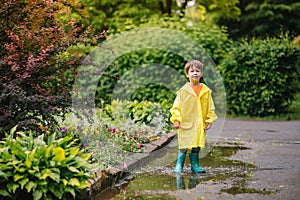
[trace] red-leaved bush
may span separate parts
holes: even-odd
[[[1,3],[0,12],[0,108],[0,138],[4,136],[4,132],[16,125],[22,128],[33,128],[38,130],[38,127],[52,127],[56,122],[52,114],[61,114],[69,107],[71,86],[64,84],[69,81],[65,74],[68,71],[75,75],[77,66],[79,65],[81,58],[80,54],[68,56],[68,58],[63,58],[59,55],[72,45],[79,42],[93,41],[88,39],[89,31],[83,27],[77,22],[71,20],[66,22],[65,18],[63,23],[60,17],[61,13],[70,11],[74,12],[80,9],[82,5],[76,5],[70,1],[30,0],[26,1],[20,0],[8,0]]]

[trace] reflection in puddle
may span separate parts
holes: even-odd
[[[235,187],[232,187],[228,189],[221,189],[221,192],[226,192],[233,195],[246,193],[250,193],[265,194],[263,195],[267,194],[271,194],[275,192],[274,191],[260,190],[259,190],[252,188]]]
[[[179,174],[175,174],[177,186],[177,189],[187,189],[185,188],[191,189],[196,187],[199,182],[199,178],[198,175],[193,173],[189,178],[188,181],[187,186],[186,188],[185,181],[186,183],[185,178],[182,174],[178,173]]]
[[[202,184],[214,184],[223,182],[224,183],[230,182],[229,187],[215,192],[225,192],[234,195],[238,193],[242,193],[251,192],[261,194],[270,194],[270,192],[247,189],[246,180],[251,177],[257,166],[237,160],[230,160],[229,157],[233,155],[238,151],[248,149],[240,146],[215,146],[209,154],[204,158],[200,160],[200,164],[208,172],[204,174],[196,174],[191,172],[189,160],[187,158],[184,166],[183,173],[175,174],[173,172],[176,160],[176,146],[171,145],[153,154],[145,167],[135,172],[135,178],[131,181],[117,188],[114,188],[98,195],[96,200],[105,199],[178,199],[178,193],[189,194],[193,189],[196,196],[201,190]],[[106,194],[112,194],[114,191],[114,195],[111,196]]]

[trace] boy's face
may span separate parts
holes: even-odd
[[[189,81],[194,84],[195,84],[199,83],[201,76],[202,78],[202,74],[201,70],[193,66],[192,65],[189,69],[187,74],[186,75],[188,79],[189,77]]]

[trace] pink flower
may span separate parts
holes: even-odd
[[[62,134],[63,133],[66,131],[66,127],[62,127],[61,130]]]
[[[140,149],[141,148],[141,144],[139,143],[137,143],[137,148]]]
[[[118,131],[117,130],[116,128],[109,128],[108,131],[109,131],[113,134],[114,134]]]
[[[111,133],[115,134],[117,131],[116,127],[115,129],[114,127],[111,132]]]
[[[128,169],[128,167],[126,163],[124,163],[123,170],[127,171]]]

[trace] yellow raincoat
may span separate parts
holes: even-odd
[[[213,123],[213,121],[217,119],[215,112],[215,107],[211,95],[211,91],[204,83],[203,85],[198,98],[190,84],[191,83],[187,83],[177,92],[177,96],[170,111],[172,116],[170,120],[173,124],[176,120],[180,122],[180,127],[178,130],[178,149],[198,147],[202,148],[205,147],[205,138],[206,134],[204,130],[205,126],[205,123]]]

